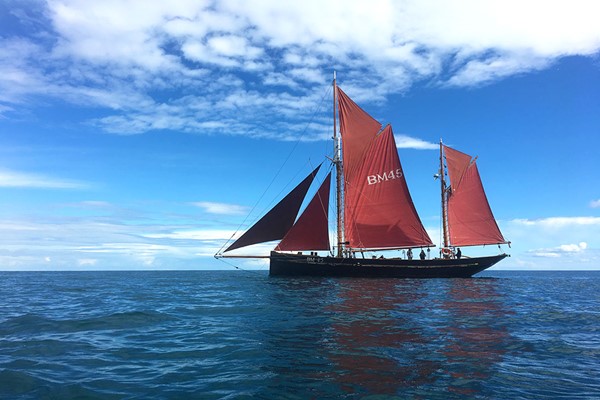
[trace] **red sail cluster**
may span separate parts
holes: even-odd
[[[432,246],[433,244],[418,215],[410,195],[399,158],[391,126],[382,127],[380,123],[363,110],[340,89],[336,87],[342,142],[345,240],[349,248],[354,250],[387,249]],[[318,167],[270,211],[230,246],[225,251],[271,240],[282,240],[275,249],[283,251],[318,250],[329,250],[328,215],[331,173],[325,180],[300,217],[295,221],[298,212],[309,188],[319,169]],[[461,246],[506,243],[496,224],[483,189],[475,161],[468,155],[444,146],[451,187],[448,197],[448,222],[451,246]]]

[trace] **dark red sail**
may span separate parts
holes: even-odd
[[[345,194],[345,234],[351,248],[394,248],[430,246],[432,242],[422,224],[412,201],[400,162],[391,126],[388,126],[368,143],[363,143],[366,149],[361,158],[353,161],[360,164],[354,167],[356,172],[352,178],[346,177]]]
[[[225,251],[225,252],[250,245],[269,241],[282,239],[287,233],[293,225],[302,203],[311,184],[321,165],[320,165],[312,172],[295,188],[275,206],[231,245]]]
[[[465,246],[507,243],[499,229],[488,202],[480,177],[475,159],[471,160],[471,156],[448,147],[444,145],[444,150],[449,173],[450,174],[451,190],[448,194],[448,224],[450,236],[450,245],[455,246]]]
[[[330,250],[330,244],[328,230],[328,213],[330,189],[331,173],[329,173],[325,180],[307,207],[283,239],[274,250],[292,251],[309,250]]]

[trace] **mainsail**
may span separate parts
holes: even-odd
[[[225,252],[250,245],[269,241],[282,239],[288,232],[293,225],[302,203],[313,180],[322,165],[320,165],[312,172],[284,198],[239,238],[225,250]]]
[[[475,159],[468,155],[444,145],[444,151],[450,179],[450,189],[447,202],[448,210],[448,222],[450,241],[451,246],[466,246],[507,243],[499,229],[488,202],[480,177]]]
[[[400,162],[391,126],[387,126],[380,132],[381,125],[357,105],[342,91],[338,88],[339,102],[340,128],[343,146],[344,174],[344,220],[345,238],[351,248],[358,249],[375,249],[431,246],[432,242],[422,224],[412,201]]]

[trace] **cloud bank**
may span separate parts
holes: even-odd
[[[391,1],[322,1],[284,2],[276,0],[244,1],[240,0],[151,2],[110,0],[95,2],[80,0],[8,2],[7,27],[0,29],[0,116],[8,117],[17,114],[23,104],[41,104],[47,97],[104,111],[89,122],[112,134],[138,134],[160,129],[217,134],[249,135],[287,140],[297,137],[322,97],[322,91],[335,68],[346,91],[360,102],[382,102],[390,94],[404,92],[417,81],[442,86],[477,86],[510,76],[544,69],[563,56],[591,56],[600,49],[600,29],[595,18],[600,14],[600,2],[582,0],[560,1],[475,1],[450,2],[437,0]],[[328,136],[327,126],[315,120],[313,140]],[[419,142],[405,142],[404,146],[421,146]]]
[[[537,219],[516,219],[508,222],[502,226],[504,234],[511,239],[516,256],[512,258],[510,262],[514,268],[541,269],[590,270],[597,269],[600,257],[600,217],[584,216],[577,217],[553,217]]]

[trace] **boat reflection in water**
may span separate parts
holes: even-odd
[[[431,397],[432,393],[462,396],[493,395],[485,392],[486,382],[503,359],[505,348],[510,338],[504,323],[506,314],[495,288],[495,279],[403,280],[357,279],[273,278],[268,281],[277,290],[272,300],[279,311],[268,326],[256,327],[264,333],[265,354],[269,356],[264,366],[274,378],[268,382],[269,394],[293,393],[319,398],[348,394],[402,396],[408,394]],[[283,362],[290,357],[294,362]]]
[[[441,333],[448,339],[443,353],[446,357],[445,372],[451,380],[448,386],[448,391],[467,396],[479,395],[482,389],[481,383],[486,381],[492,374],[495,365],[501,362],[511,339],[506,324],[506,317],[509,311],[503,308],[495,289],[496,279],[477,279],[475,280],[451,280],[446,300],[442,304],[442,308],[448,312],[447,324],[441,329]],[[469,381],[469,386],[463,383]]]

